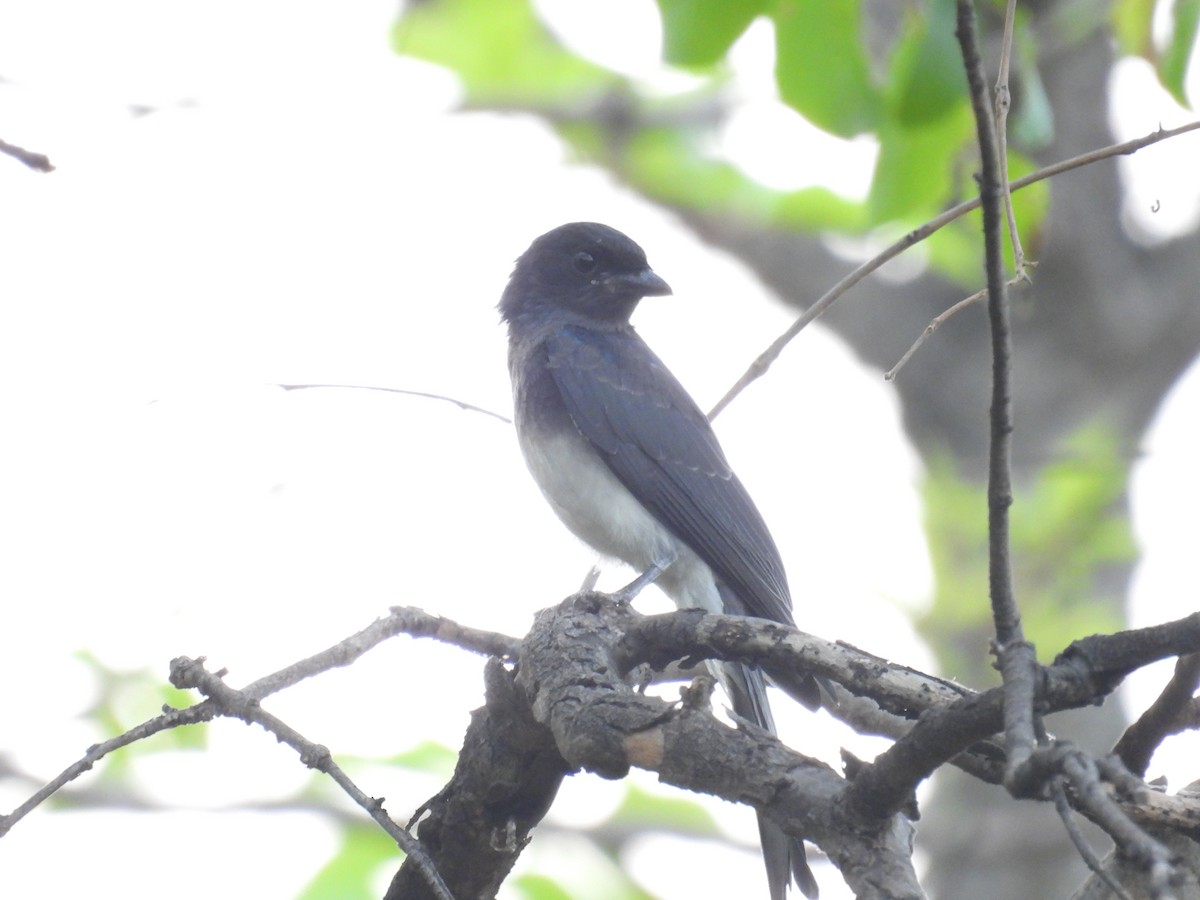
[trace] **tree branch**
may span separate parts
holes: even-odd
[[[513,674],[494,658],[484,668],[486,704],[473,712],[451,782],[413,814],[413,820],[421,819],[417,832],[421,844],[455,896],[462,898],[493,898],[554,799],[563,777],[571,771],[557,750],[550,732],[533,719],[527,699],[517,686]],[[412,860],[405,861],[392,881],[384,900],[426,900],[434,895]]]
[[[662,782],[752,805],[790,832],[815,842],[828,854],[859,898],[923,898],[911,864],[911,829],[901,815],[866,821],[838,802],[847,782],[825,764],[792,751],[765,730],[747,724],[734,730],[713,717],[706,692],[687,692],[680,706],[637,693],[620,676],[622,635],[641,618],[626,605],[614,604],[602,595],[581,594],[539,614],[525,642],[517,682],[527,693],[536,719],[548,727],[567,763],[609,778],[623,777],[632,766],[655,771]]]
[[[17,160],[33,170],[45,173],[53,172],[55,168],[46,155],[17,146],[0,139],[0,152]]]
[[[552,801],[563,776],[575,766],[619,778],[633,765],[657,771],[664,782],[756,805],[788,829],[820,844],[861,897],[920,896],[908,859],[909,826],[898,812],[926,772],[948,758],[987,781],[1001,781],[1004,756],[990,738],[1003,724],[1003,689],[979,693],[839,643],[830,643],[767,620],[708,615],[695,610],[645,617],[586,593],[542,614],[526,641],[472,629],[414,608],[398,608],[340,643],[237,691],[194,666],[177,665],[214,697],[186,710],[172,710],[97,748],[0,825],[4,830],[62,785],[114,749],[165,729],[230,713],[269,726],[301,752],[305,760],[337,776],[326,751],[306,742],[262,711],[257,700],[312,675],[348,664],[386,638],[401,633],[444,640],[471,651],[522,657],[519,679],[495,658],[485,667],[487,705],[474,713],[452,782],[417,812],[419,843],[453,895],[460,897],[493,896]],[[682,707],[639,695],[620,676],[645,662],[659,668],[678,658],[691,666],[709,657],[760,665],[785,687],[817,674],[838,684],[832,689],[840,701],[831,711],[852,721],[865,716],[900,739],[872,764],[856,765],[849,780],[755,728],[730,729],[712,717],[705,690],[693,687]],[[1130,671],[1160,658],[1200,652],[1199,612],[1177,622],[1076,641],[1042,672],[1038,701],[1048,712],[1100,702]],[[1121,809],[1136,821],[1195,835],[1200,831],[1200,798],[1152,792],[1126,774],[1124,782],[1106,773]],[[390,899],[437,896],[415,862],[406,862],[393,882]],[[376,802],[357,791],[357,800],[376,815]],[[841,685],[869,700],[851,701]]]
[[[881,714],[892,718],[897,743],[857,773],[843,800],[866,817],[884,818],[902,809],[920,782],[944,763],[970,751],[974,758],[960,760],[962,767],[988,781],[1001,782],[1003,758],[991,738],[1004,727],[1004,688],[979,692],[876,657],[842,643],[834,644],[777,623],[737,616],[718,616],[690,610],[645,617],[631,616],[613,657],[622,672],[645,662],[658,670],[672,660],[720,659],[760,666],[784,689],[813,675],[844,685],[854,695],[870,698]],[[1096,635],[1071,643],[1050,666],[1038,670],[1038,706],[1047,713],[1096,705],[1114,691],[1127,674],[1153,661],[1193,652],[1200,646],[1200,612],[1179,620],[1111,635]],[[1151,818],[1160,822],[1177,817],[1171,803],[1164,803]],[[1138,816],[1137,804],[1127,804],[1127,811]]]
[[[1160,695],[1125,732],[1117,743],[1113,751],[1131,772],[1144,777],[1154,752],[1166,737],[1197,725],[1194,695],[1200,685],[1200,653],[1179,658],[1172,677]]]
[[[1001,246],[1001,176],[995,128],[986,97],[985,76],[977,42],[974,7],[971,0],[958,0],[956,36],[961,48],[975,120],[980,157],[979,189],[982,214],[988,308],[992,348],[992,385],[988,485],[989,588],[995,632],[995,648],[1005,689],[1005,737],[1010,788],[1024,796],[1030,790],[1017,779],[1035,745],[1034,678],[1036,659],[1033,646],[1025,640],[1013,589],[1009,531],[1009,510],[1013,502],[1011,478],[1012,409],[1011,392],[1011,334]]]
[[[707,414],[713,420],[747,387],[767,372],[792,340],[852,288],[886,263],[950,223],[980,206],[980,197],[974,197],[955,206],[911,231],[875,256],[860,265],[841,279],[810,306],[758,356]],[[1150,145],[1200,129],[1200,120],[1172,129],[1159,129],[1142,137],[1100,148],[1052,164],[1009,183],[1009,191],[1015,191],[1062,173],[1120,155],[1131,155]]]

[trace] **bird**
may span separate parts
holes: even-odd
[[[600,554],[624,562],[642,575],[619,594],[632,593],[653,580],[679,608],[760,617],[793,626],[791,598],[780,553],[759,511],[730,466],[706,415],[630,323],[632,314],[642,298],[672,294],[670,286],[649,266],[644,249],[620,231],[596,222],[572,222],[540,235],[517,260],[497,307],[508,334],[508,366],[513,390],[515,430],[525,462],[546,500],[567,528]],[[759,829],[771,900],[783,900],[793,879],[805,896],[816,899],[819,890],[806,861],[803,843],[760,814]],[[762,671],[738,663],[720,663],[717,671],[736,716],[776,734]],[[806,704],[815,707],[819,701],[814,682]]]

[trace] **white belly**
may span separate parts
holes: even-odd
[[[695,553],[660,524],[633,496],[600,460],[582,436],[575,432],[541,440],[528,440],[527,429],[520,429],[521,447],[531,473],[556,514],[573,533],[598,552],[626,563],[639,572],[644,571],[657,561],[674,557],[675,561],[656,582],[680,608],[699,608],[721,613],[722,606],[711,570]]]

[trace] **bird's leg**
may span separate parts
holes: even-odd
[[[628,603],[635,599],[642,590],[656,581],[670,565],[674,564],[679,554],[675,551],[666,551],[663,555],[654,560],[650,566],[627,585],[609,595],[616,603]]]

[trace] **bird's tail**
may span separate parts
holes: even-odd
[[[788,886],[793,879],[805,897],[814,900],[818,897],[818,886],[807,862],[803,841],[786,834],[778,824],[760,813],[758,819],[760,837],[771,900],[785,900]],[[764,677],[759,670],[735,663],[719,663],[719,677],[729,694],[734,712],[737,716],[755,723],[773,734],[777,733],[769,705]]]

